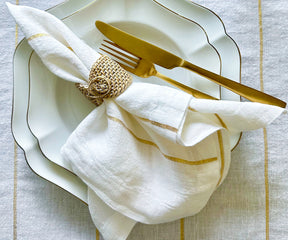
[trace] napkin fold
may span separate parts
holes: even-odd
[[[106,240],[126,239],[133,226],[138,222],[153,224],[171,221],[198,213],[206,204],[210,197],[227,175],[230,163],[230,143],[229,138],[232,133],[265,127],[286,110],[278,107],[257,103],[206,100],[196,99],[178,89],[140,82],[131,84],[125,92],[116,98],[104,98],[104,103],[93,110],[76,128],[63,146],[61,153],[66,163],[88,186],[88,201],[90,213],[96,226]],[[81,40],[61,21],[48,13],[28,7],[7,4],[9,10],[24,33],[29,43],[50,71],[65,80],[83,84],[88,84],[90,69],[100,55]]]

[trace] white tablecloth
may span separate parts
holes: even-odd
[[[130,235],[128,240],[212,240],[233,239],[237,240],[248,239],[258,240],[271,239],[283,240],[288,238],[288,146],[288,120],[285,114],[266,129],[243,134],[240,144],[232,153],[232,161],[229,175],[223,184],[212,197],[206,208],[196,216],[166,224],[158,225],[149,225],[137,224]],[[1,108],[0,115],[0,240],[15,239],[43,240],[47,239],[76,240],[101,239],[98,234],[90,218],[87,206],[65,191],[46,181],[34,174],[27,165],[24,154],[20,148],[16,146],[11,133],[11,117],[13,84],[12,59],[15,46],[23,36],[17,29],[2,0],[0,7],[0,35],[1,41],[0,72],[1,76],[0,93]],[[288,102],[288,49],[287,45],[288,33],[288,7],[285,0],[242,1],[238,0],[199,0],[195,2],[210,8],[222,18],[228,33],[237,43],[240,49],[242,57],[242,83],[267,92]],[[19,0],[19,4],[45,9],[56,5],[60,0],[41,1],[37,0]]]

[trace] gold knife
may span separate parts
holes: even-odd
[[[265,93],[244,85],[224,77],[202,68],[187,61],[163,49],[145,41],[138,38],[115,27],[101,21],[96,21],[96,26],[102,34],[111,40],[124,49],[141,58],[145,59],[158,65],[168,69],[172,69],[176,67],[182,67],[190,70],[222,86],[230,90],[251,101],[273,105],[285,108],[287,103],[279,99]]]

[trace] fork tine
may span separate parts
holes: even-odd
[[[101,50],[120,60],[128,64],[129,65],[134,67],[135,68],[138,64],[134,62],[131,62],[117,55],[106,50],[102,48],[100,48]]]
[[[128,67],[128,66],[123,64],[120,62],[116,60],[117,63],[123,68],[127,71],[133,73],[135,72],[135,68]]]
[[[133,57],[132,57],[128,55],[123,52],[121,52],[117,50],[114,48],[112,48],[102,43],[101,45],[113,51],[122,56],[123,56],[128,59],[132,61],[137,63],[139,62],[139,58]],[[113,44],[113,46],[114,46],[126,52],[128,51],[124,50],[118,46]]]
[[[117,48],[121,49],[121,50],[126,52],[130,54],[136,58],[138,59],[142,59],[141,58],[128,50],[123,48],[112,41],[111,41],[104,39],[103,41],[111,45],[116,47]]]

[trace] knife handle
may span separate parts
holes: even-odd
[[[182,67],[192,71],[218,84],[230,90],[251,101],[278,106],[284,108],[286,107],[286,103],[283,101],[279,99],[265,93],[244,85],[224,77],[209,71],[193,64],[187,61],[184,61],[181,65],[180,67]]]
[[[156,71],[155,76],[164,80],[170,84],[180,89],[189,94],[190,94],[196,98],[207,99],[218,100],[220,100],[214,97],[197,90],[180,83]]]

